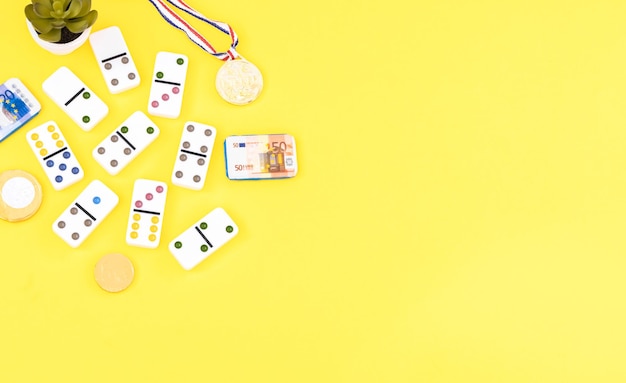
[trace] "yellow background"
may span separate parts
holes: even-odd
[[[93,0],[100,16],[93,30],[119,25],[143,79],[140,87],[115,96],[108,93],[88,43],[67,57],[54,56],[37,47],[26,31],[22,9],[26,1],[3,1],[0,80],[18,76],[43,103],[42,114],[0,145],[0,170],[20,168],[35,174],[44,187],[44,203],[36,216],[17,225],[0,221],[0,381],[300,382],[626,382],[626,245],[624,238],[626,216],[626,4],[622,1],[327,1],[189,1],[207,16],[229,22],[241,37],[239,51],[262,70],[266,81],[262,96],[254,104],[236,108],[218,98],[213,79],[221,63],[198,49],[182,33],[168,26],[148,1]],[[160,247],[156,251],[129,247],[123,242],[133,183],[137,177],[169,180],[182,125],[188,119],[215,125],[218,135],[205,188],[200,193],[170,186]],[[162,130],[158,140],[117,176],[110,177],[91,157],[92,148],[133,111],[146,109],[154,58],[159,50],[179,51],[191,57],[182,115],[176,120],[152,118]],[[222,141],[230,134],[290,133],[297,139],[300,173],[290,180],[234,182],[225,177]],[[120,205],[79,249],[71,249],[51,232],[51,223],[93,178],[102,180],[120,195]],[[167,250],[167,243],[212,208],[224,207],[241,227],[238,236],[192,271],[184,271]],[[25,132],[51,119],[57,121],[88,175],[82,182],[55,193],[25,141]],[[41,82],[62,64],[68,66],[110,106],[110,114],[92,132],[84,133],[42,92]],[[111,252],[124,252],[136,266],[135,282],[121,294],[104,293],[93,280],[93,268],[99,257]],[[228,45],[226,37],[192,21],[221,48]]]

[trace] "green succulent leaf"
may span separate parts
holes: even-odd
[[[66,20],[62,19],[52,19],[50,22],[55,29],[61,29],[66,26]]]
[[[39,37],[43,40],[50,42],[58,42],[61,38],[61,30],[59,29],[53,29],[49,31],[50,32],[40,34]]]
[[[74,33],[80,33],[92,26],[95,22],[98,16],[97,11],[93,10],[85,16],[67,21],[66,25],[69,30]]]
[[[69,3],[69,7],[66,18],[70,18],[69,19],[73,18],[80,17],[80,14],[83,9],[83,1],[81,0],[72,0],[70,4]]]
[[[31,4],[34,12],[38,16],[42,18],[49,18],[53,10],[51,0],[33,0]]]
[[[58,17],[60,17],[65,13],[65,9],[63,3],[63,1],[58,0],[54,0],[52,4],[53,13]]]
[[[91,8],[91,0],[82,0],[82,5],[81,12],[75,17],[81,17],[85,16],[90,12]]]
[[[27,18],[31,23],[35,29],[40,33],[46,33],[50,31],[53,27],[50,19],[44,19],[40,17],[34,12],[33,8],[33,4],[28,4],[25,9],[25,14]]]

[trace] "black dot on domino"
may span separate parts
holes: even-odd
[[[113,167],[117,167],[118,165],[118,161],[116,160],[112,160],[110,163],[111,166]]]
[[[120,83],[119,82],[117,79],[113,79],[112,78],[111,83],[113,86],[116,86]]]
[[[71,239],[77,240],[81,237],[80,236],[79,234],[75,232],[76,233],[73,233],[71,237],[73,238]]]
[[[194,182],[198,183],[199,182],[201,181],[201,177],[197,175],[193,177]]]
[[[130,155],[132,152],[130,148],[125,148],[123,152],[124,152],[125,155]]]
[[[206,129],[205,132],[205,136],[210,136],[212,135],[212,131],[210,129]]]
[[[78,211],[78,209],[74,207],[72,208],[71,208],[70,212],[72,215],[76,215]]]
[[[187,160],[187,156],[185,154],[181,154],[180,159],[181,161],[185,161]]]
[[[183,175],[184,174],[180,171],[177,171],[175,174],[175,175],[177,178],[181,178]]]
[[[183,143],[183,147],[186,149],[188,149],[190,147],[190,143],[187,141]]]
[[[189,125],[188,124],[187,129],[189,132],[193,132],[195,128],[194,125]]]
[[[199,160],[198,158],[197,164],[201,166],[205,164],[205,160],[201,158]]]
[[[92,225],[92,221],[90,219],[86,219],[84,222],[84,224],[86,227],[90,227]]]
[[[105,67],[106,70],[110,70],[112,68],[112,64],[110,63],[106,63],[104,67]]]
[[[58,227],[62,229],[65,228],[66,224],[64,221],[59,221],[57,225]]]
[[[106,150],[104,149],[106,148],[101,147],[99,148],[98,149],[98,153],[100,154],[104,154]]]

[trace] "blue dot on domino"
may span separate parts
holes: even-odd
[[[59,168],[61,171],[65,171],[67,169],[67,165],[65,164],[61,164],[60,166],[59,164]]]
[[[66,159],[70,158],[71,155],[70,152],[67,151],[63,153],[63,157]]]
[[[56,175],[55,180],[57,183],[61,183],[63,181],[63,177],[61,176],[57,176]]]
[[[93,203],[97,205],[100,204],[101,200],[101,198],[96,196],[96,197],[93,198]]]
[[[80,170],[76,167],[75,167],[73,168],[72,169],[72,173],[74,174],[78,174]]]
[[[48,160],[46,163],[46,166],[51,167],[55,166],[54,165],[54,162],[52,160]]]

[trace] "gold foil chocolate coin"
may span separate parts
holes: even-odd
[[[10,170],[0,173],[0,219],[12,222],[17,222],[25,220],[34,215],[38,210],[42,201],[42,190],[41,186],[34,176],[22,170]]]
[[[239,105],[244,105],[250,103],[256,99],[260,93],[263,87],[263,78],[260,71],[255,65],[244,59],[228,60],[218,71],[216,81],[216,87],[219,94],[223,99],[232,104]]]
[[[134,276],[134,268],[132,262],[122,254],[114,253],[106,255],[99,260],[95,267],[94,273],[95,279],[99,286],[106,291],[114,293],[119,292],[127,288],[132,283]]]

